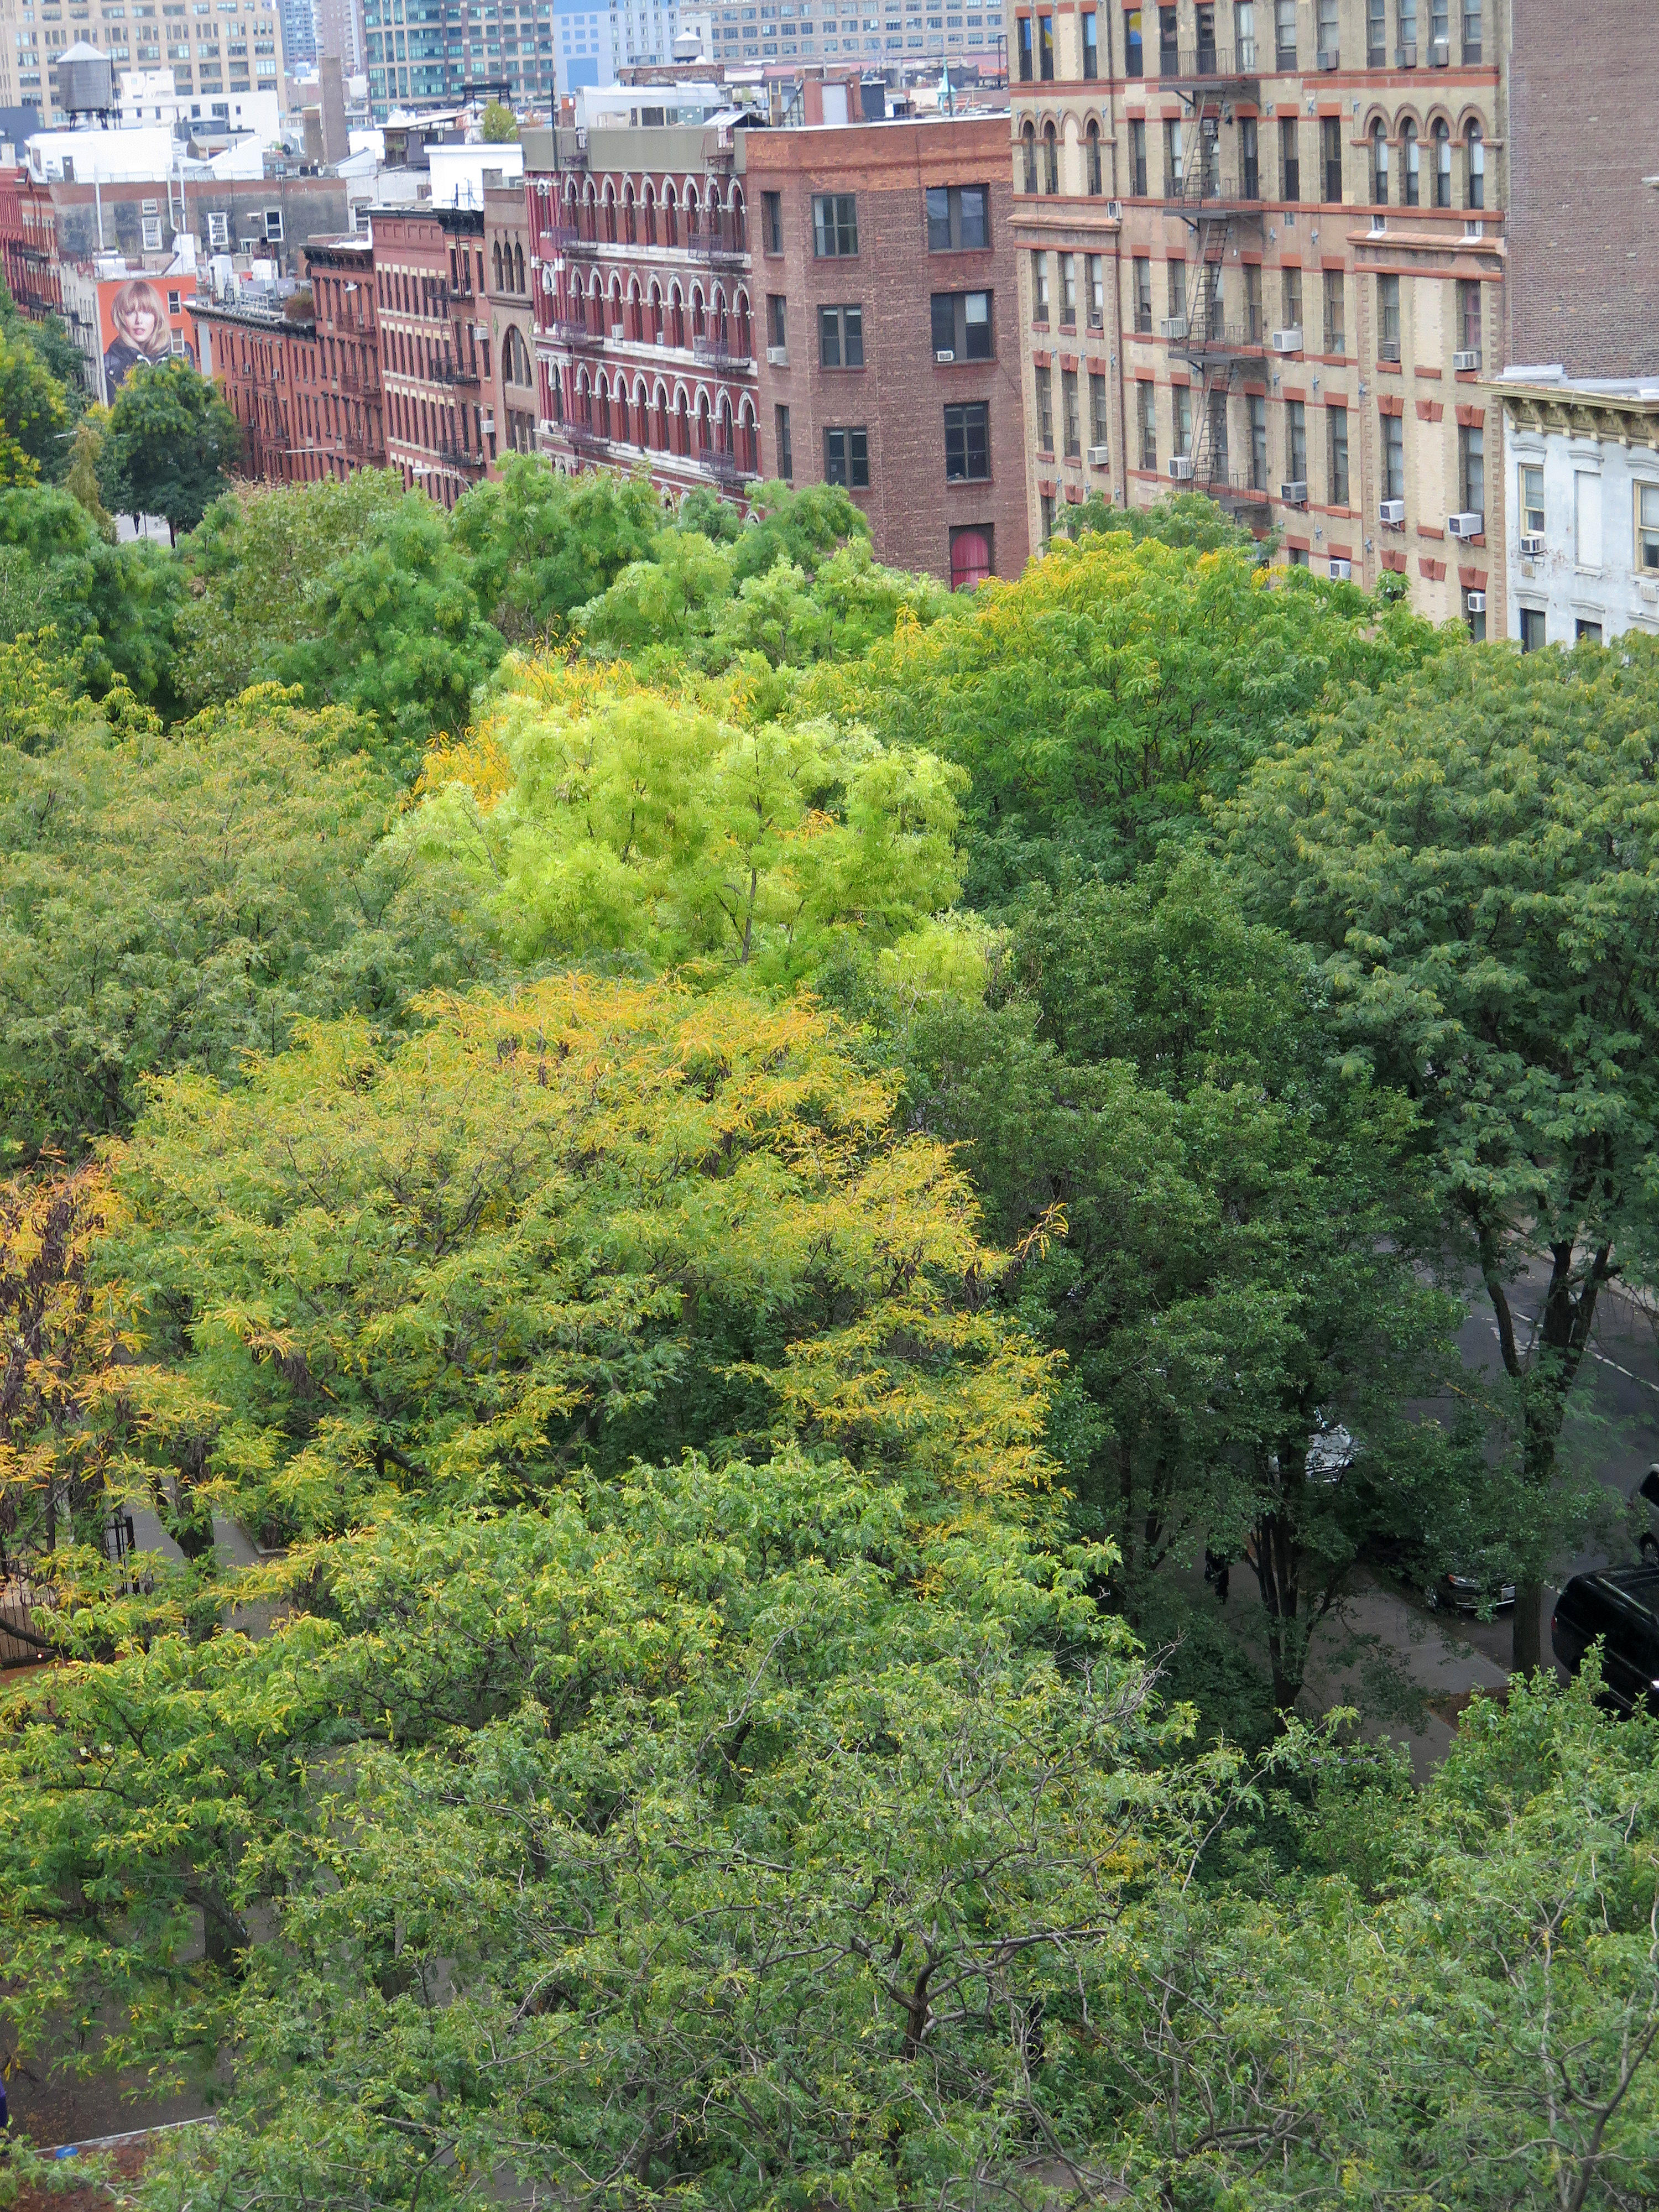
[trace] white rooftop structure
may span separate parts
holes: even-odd
[[[438,206],[483,209],[484,170],[501,171],[504,182],[516,180],[524,175],[523,146],[511,142],[490,144],[477,143],[457,145],[429,144],[425,151],[429,167],[432,204]]]

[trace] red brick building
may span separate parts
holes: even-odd
[[[667,492],[708,483],[738,500],[757,477],[843,483],[869,520],[878,557],[963,583],[1022,568],[1028,543],[1006,119],[971,118],[779,131],[663,126],[526,135],[544,449],[562,467],[645,465]]]
[[[384,386],[386,453],[389,463],[447,508],[483,477],[490,457],[483,417],[493,382],[485,274],[484,216],[481,210],[426,206],[377,208],[373,214],[374,289]]]
[[[0,269],[13,300],[29,316],[62,313],[63,304],[58,251],[55,206],[50,188],[33,178],[25,165],[0,168]]]
[[[386,459],[371,252],[366,242],[315,242],[308,251],[312,295],[309,311],[295,315],[281,307],[202,301],[195,314],[204,337],[204,368],[217,378],[246,434],[247,473],[265,482],[297,483],[343,476],[356,467],[384,465]]]

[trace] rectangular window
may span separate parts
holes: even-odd
[[[1523,653],[1540,650],[1546,643],[1546,620],[1543,610],[1522,607],[1518,611],[1520,641]]]
[[[1299,124],[1294,117],[1279,118],[1279,128],[1281,179],[1281,195],[1285,203],[1297,204],[1300,199],[1299,152]]]
[[[928,251],[984,250],[989,246],[988,187],[982,185],[928,188],[925,193]]]
[[[1256,119],[1241,117],[1238,125],[1241,169],[1240,187],[1243,198],[1253,201],[1260,198],[1260,169],[1258,131]]]
[[[1085,81],[1093,81],[1098,78],[1097,15],[1093,10],[1084,14],[1082,20],[1082,70]]]
[[[1401,301],[1400,279],[1397,275],[1383,274],[1377,276],[1377,320],[1378,336],[1377,354],[1380,361],[1398,362],[1401,357]]]
[[[1156,472],[1158,465],[1158,458],[1155,385],[1149,381],[1137,381],[1137,416],[1139,434],[1140,457],[1139,465],[1143,471]]]
[[[1038,250],[1031,253],[1033,320],[1045,325],[1049,319],[1049,301],[1048,255],[1045,251]]]
[[[857,368],[864,366],[861,307],[855,305],[823,306],[818,308],[820,366],[825,368]]]
[[[1599,645],[1602,642],[1602,625],[1597,621],[1579,617],[1575,621],[1575,642],[1589,642]]]
[[[1104,307],[1103,258],[1098,254],[1090,254],[1086,259],[1086,280],[1088,290],[1088,317],[1090,327],[1097,330],[1103,327]]]
[[[865,426],[826,428],[824,432],[825,449],[825,483],[853,489],[867,489],[870,484],[866,429]]]
[[[1598,473],[1580,470],[1574,474],[1574,552],[1576,567],[1581,570],[1599,571],[1602,566],[1601,479]]]
[[[1106,448],[1109,444],[1108,386],[1105,374],[1090,371],[1089,377],[1090,441],[1091,447],[1097,449]],[[1659,487],[1655,487],[1656,495],[1659,496]],[[1659,529],[1655,535],[1659,539]]]
[[[1038,364],[1035,370],[1034,382],[1036,411],[1036,427],[1039,450],[1044,453],[1053,453],[1054,441],[1051,372],[1047,365]]]
[[[1462,13],[1462,58],[1465,63],[1480,63],[1482,58],[1482,10],[1480,0],[1465,0]]]
[[[1166,283],[1167,311],[1170,319],[1179,319],[1187,313],[1186,263],[1180,259],[1171,259],[1166,263]]]
[[[1387,59],[1387,0],[1367,0],[1367,58],[1369,67],[1378,68],[1385,66]]]
[[[1137,333],[1150,334],[1152,327],[1152,301],[1150,258],[1136,255],[1132,261],[1133,328]]]
[[[1060,286],[1061,327],[1076,327],[1077,310],[1075,254],[1070,252],[1061,252],[1059,257]]]
[[[1403,418],[1401,415],[1389,414],[1381,418],[1382,452],[1382,497],[1391,500],[1402,500],[1405,495]]]
[[[1178,39],[1178,10],[1174,5],[1161,5],[1158,9],[1158,19],[1161,75],[1176,74],[1179,65]]]
[[[1349,455],[1347,410],[1344,407],[1330,407],[1326,410],[1328,455],[1328,499],[1333,507],[1346,507],[1349,503]]]
[[[1074,369],[1063,368],[1061,374],[1062,428],[1065,455],[1069,459],[1081,459],[1081,422],[1078,373]]]
[[[1339,0],[1317,0],[1316,46],[1319,62],[1322,67],[1334,68],[1340,65]]]
[[[145,252],[158,252],[161,250],[162,242],[161,217],[141,217],[143,247]]]
[[[931,322],[933,345],[936,355],[949,354],[957,360],[989,360],[992,356],[991,295],[986,291],[964,294],[933,294],[931,300]]]
[[[813,196],[814,248],[816,258],[837,258],[854,256],[859,252],[855,196],[849,194],[828,194]]]
[[[1261,266],[1258,264],[1246,264],[1243,267],[1245,335],[1248,343],[1257,344],[1262,342],[1263,326],[1261,290]]]
[[[1474,351],[1479,357],[1482,348],[1481,285],[1478,280],[1460,280],[1457,284],[1459,349]],[[1475,367],[1481,366],[1478,357]]]
[[[1021,82],[1030,82],[1034,74],[1033,67],[1032,23],[1029,15],[1021,15],[1017,20],[1018,74]]]
[[[1044,14],[1038,16],[1038,58],[1041,82],[1053,82],[1054,74],[1054,40],[1053,15]]]
[[[1321,129],[1323,202],[1328,204],[1340,204],[1343,198],[1341,135],[1342,126],[1340,118],[1327,118],[1321,120]]]
[[[1146,131],[1145,120],[1132,120],[1129,126],[1129,143],[1131,173],[1131,190],[1133,196],[1146,198],[1148,191]]]
[[[1299,268],[1287,268],[1282,271],[1282,300],[1283,327],[1287,330],[1303,330],[1303,308],[1302,273]]]
[[[1659,484],[1638,483],[1635,488],[1636,529],[1636,564],[1638,571],[1649,574],[1659,572]],[[1528,517],[1528,527],[1543,531],[1543,513],[1540,480],[1537,508],[1538,521],[1534,526]]]
[[[1039,493],[1040,529],[1042,545],[1046,548],[1053,538],[1055,523],[1055,501],[1054,494],[1046,491]]]
[[[982,481],[989,478],[988,406],[983,402],[946,406],[944,410],[947,482]]]
[[[1164,126],[1164,183],[1165,193],[1173,198],[1181,194],[1183,175],[1183,136],[1182,122],[1177,118],[1167,118]]]
[[[1473,641],[1484,641],[1486,636],[1486,615],[1484,589],[1466,589],[1463,593],[1463,607],[1465,620]],[[1478,607],[1473,603],[1478,596],[1482,603]]]
[[[1264,397],[1250,396],[1248,400],[1251,436],[1251,489],[1265,491],[1267,486],[1267,402]]]
[[[1297,0],[1274,0],[1276,65],[1279,70],[1294,70],[1297,67]]]
[[[767,307],[769,346],[787,351],[787,299],[785,295],[772,295],[768,296]]]
[[[781,192],[770,191],[763,194],[763,231],[765,252],[769,255],[781,255],[783,251],[781,221]]]
[[[1346,353],[1345,302],[1345,276],[1341,270],[1328,270],[1322,272],[1324,330],[1324,350],[1330,355],[1341,356]]]
[[[1299,401],[1286,402],[1287,468],[1290,479],[1305,483],[1307,480],[1307,456],[1305,403]]]
[[[777,450],[777,463],[780,479],[786,483],[793,483],[793,457],[791,436],[790,410],[787,405],[779,404],[775,407],[775,424]]]
[[[1193,445],[1193,417],[1191,386],[1183,385],[1172,386],[1175,445],[1175,453],[1184,457],[1190,457]]]
[[[1522,532],[1526,534],[1542,535],[1545,528],[1544,510],[1543,470],[1541,465],[1522,464],[1519,470],[1519,501]]]
[[[1125,66],[1126,76],[1140,79],[1144,75],[1144,51],[1142,25],[1142,9],[1137,7],[1126,9],[1124,25]]]

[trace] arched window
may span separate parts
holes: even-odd
[[[665,243],[672,247],[678,244],[678,220],[676,188],[671,180],[664,187],[663,205],[664,233]]]
[[[1472,210],[1483,209],[1485,204],[1485,154],[1483,133],[1480,124],[1472,122],[1468,127],[1466,134],[1467,166],[1467,191],[1466,205]]]
[[[624,187],[623,217],[623,241],[631,245],[636,242],[636,209],[634,186],[630,179]]]
[[[1022,143],[1024,192],[1035,196],[1039,189],[1035,125],[1028,119],[1022,128]]]
[[[1085,159],[1086,190],[1091,196],[1100,196],[1103,189],[1100,133],[1097,123],[1091,119],[1087,125],[1085,137]]]
[[[1408,119],[1401,125],[1401,205],[1413,209],[1419,204],[1419,147],[1418,130],[1415,123]]]
[[[699,456],[706,455],[709,452],[711,443],[709,408],[707,393],[699,392],[696,416],[697,443]]]
[[[1380,118],[1373,126],[1371,133],[1373,187],[1373,204],[1386,207],[1389,203],[1389,147],[1386,125]]]
[[[500,240],[496,239],[492,246],[492,262],[495,288],[498,292],[503,289],[502,258]]]
[[[1054,125],[1052,121],[1045,125],[1043,135],[1043,189],[1049,195],[1057,194],[1059,190],[1058,138]]]
[[[617,206],[614,184],[610,180],[606,181],[603,203],[605,236],[607,242],[615,243],[617,236]]]
[[[1452,172],[1450,136],[1448,125],[1443,120],[1437,120],[1433,126],[1432,136],[1434,167],[1433,204],[1437,208],[1449,209],[1452,204]]]

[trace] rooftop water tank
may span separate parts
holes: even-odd
[[[58,104],[70,115],[112,113],[116,107],[112,69],[109,57],[85,41],[78,41],[57,58],[56,69]]]

